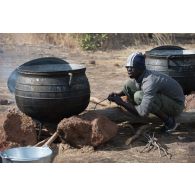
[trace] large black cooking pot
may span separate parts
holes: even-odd
[[[21,65],[20,66],[20,67],[36,65],[51,64],[68,64],[68,62],[62,59],[55,57],[41,57],[43,58],[39,58],[31,60]],[[15,93],[15,91],[16,81],[18,77],[18,72],[16,68],[11,74],[8,79],[7,84],[8,88],[11,93]]]
[[[16,103],[19,109],[23,112],[29,116],[42,122],[58,122],[63,118],[78,114],[85,110],[89,103],[90,95],[90,88],[88,80],[85,73],[86,69],[84,65],[70,64],[55,64],[50,63],[46,64],[36,64],[25,66],[20,66],[17,70],[18,76],[16,81],[15,94]]]
[[[176,46],[162,46],[153,49],[145,53],[146,57],[146,65],[147,69],[151,70],[155,70],[161,72],[170,76],[179,82],[183,89],[184,93],[184,94],[188,94],[192,91],[195,91],[195,51],[191,50],[186,50],[180,47]]]

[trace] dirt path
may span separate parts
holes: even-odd
[[[127,57],[131,52],[140,51],[145,51],[151,49],[151,47],[133,48],[123,49],[125,50],[102,52],[82,52],[78,50],[69,50],[61,47],[43,46],[34,46],[24,45],[20,46],[0,45],[0,98],[5,98],[14,100],[14,96],[8,92],[6,84],[8,78],[11,72],[18,66],[25,62],[35,58],[53,56],[61,58],[71,63],[85,64],[87,68],[86,73],[90,83],[91,91],[91,95],[100,99],[104,99],[111,91],[119,91],[127,78],[126,70],[122,66],[125,62]],[[92,148],[88,147],[81,149],[70,148],[68,145],[58,144],[51,145],[56,155],[55,154],[54,162],[188,162],[188,146],[195,141],[194,126],[190,125],[180,127],[180,131],[168,137],[157,133],[156,135],[161,143],[165,144],[169,149],[168,151],[172,154],[172,158],[170,159],[165,156],[160,158],[158,151],[152,151],[149,153],[140,153],[140,152],[146,144],[144,139],[137,140],[131,147],[125,145],[125,142],[128,137],[132,136],[133,132],[124,124],[119,124],[119,131],[116,137],[104,145],[93,150]],[[2,123],[3,112],[9,107],[6,106],[1,106],[0,111],[0,122]],[[185,48],[195,48],[193,45],[186,45]],[[95,60],[95,65],[89,62]],[[90,103],[89,107],[94,106]]]

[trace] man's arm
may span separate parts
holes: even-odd
[[[139,116],[139,115],[133,104],[129,102],[128,103],[123,101],[124,102],[120,105],[122,106],[128,111],[133,114]]]
[[[108,97],[108,100],[114,102],[118,105],[123,106],[126,110],[135,115],[138,115],[139,117],[139,115],[133,104],[132,104],[128,102],[128,103],[123,101],[121,97],[119,95],[115,95],[111,97]]]

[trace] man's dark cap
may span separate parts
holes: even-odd
[[[143,69],[147,68],[145,66],[145,57],[141,52],[137,52],[132,54],[128,57],[125,67],[131,67],[139,69]]]

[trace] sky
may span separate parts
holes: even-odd
[[[0,33],[63,33],[88,33],[92,32],[111,33],[195,33],[194,16],[194,6],[192,0],[179,1],[163,0],[164,1],[152,0],[140,0],[138,1],[124,0],[111,1],[105,0],[25,0],[1,0],[0,10]],[[141,163],[111,164],[87,164],[66,164],[38,165],[26,164],[24,165],[0,164],[0,174],[1,192],[6,192],[10,194],[20,195],[32,193],[33,194],[99,194],[151,194],[149,195],[158,194],[190,194],[193,189],[193,180],[195,169],[193,164],[145,164]]]

